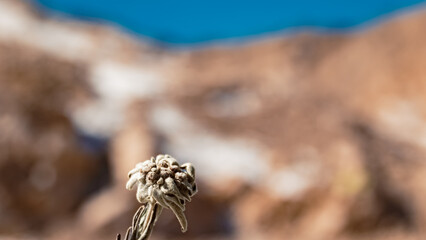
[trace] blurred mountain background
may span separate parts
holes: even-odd
[[[187,206],[188,232],[183,235],[173,214],[166,209],[155,227],[152,239],[203,239],[374,240],[418,240],[426,238],[426,11],[423,1],[278,1],[159,1],[0,0],[0,239],[11,240],[50,239],[115,239],[115,235],[126,230],[138,205],[134,193],[124,189],[128,171],[137,163],[160,153],[169,153],[181,162],[192,162],[197,170],[199,192]]]

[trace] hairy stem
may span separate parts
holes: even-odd
[[[154,226],[158,218],[162,211],[162,206],[156,203],[151,202],[147,202],[141,214],[141,216],[137,224],[137,231],[138,233],[137,240],[147,240],[151,234]]]

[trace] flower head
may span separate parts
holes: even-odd
[[[139,202],[145,204],[145,203],[156,204],[172,210],[180,222],[182,231],[185,232],[187,228],[187,222],[184,213],[185,207],[185,203],[191,201],[191,197],[197,192],[197,187],[195,181],[195,170],[191,163],[186,163],[180,166],[176,160],[169,155],[158,155],[158,156],[137,164],[135,168],[128,173],[129,179],[125,187],[130,190],[137,184],[137,190],[136,197]]]

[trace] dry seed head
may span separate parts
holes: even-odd
[[[185,203],[191,201],[191,197],[197,192],[197,187],[195,181],[195,170],[191,163],[186,163],[180,166],[176,160],[169,155],[158,155],[158,156],[137,164],[135,168],[128,173],[129,179],[125,187],[130,190],[137,184],[137,189],[136,198],[141,203],[153,203],[172,210],[178,219],[181,225],[182,231],[186,231],[187,227],[186,219],[183,212],[185,209]]]

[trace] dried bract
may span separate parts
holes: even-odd
[[[146,205],[145,210],[141,213],[139,231],[141,236],[149,236],[153,226],[158,218],[163,208],[167,208],[173,211],[180,223],[182,232],[187,231],[187,221],[184,212],[186,202],[190,202],[192,197],[197,191],[197,187],[195,181],[195,170],[191,163],[187,163],[180,166],[176,160],[169,155],[158,155],[158,156],[137,164],[135,168],[130,171],[128,175],[129,179],[125,187],[130,190],[137,186],[137,190],[136,197],[139,202]]]

